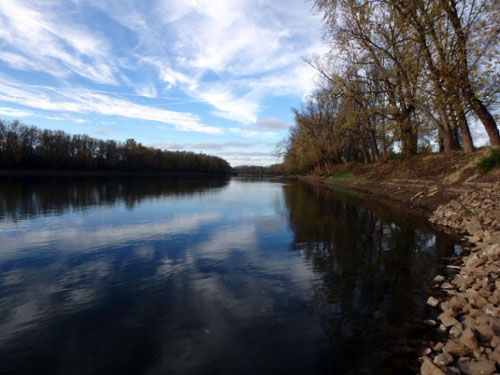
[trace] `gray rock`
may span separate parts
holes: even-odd
[[[459,340],[461,344],[473,351],[477,350],[478,349],[478,345],[477,340],[471,328],[466,328],[462,334]]]
[[[455,338],[459,338],[463,331],[463,329],[462,324],[458,323],[451,327],[451,328],[449,332],[450,336]]]
[[[490,343],[490,345],[494,348],[495,348],[500,345],[500,337],[496,336],[494,337],[493,337]]]
[[[462,343],[458,341],[454,340],[449,340],[445,345],[443,348],[443,352],[447,352],[453,355],[454,356],[461,357],[466,355],[472,351]]]
[[[433,280],[434,282],[439,283],[443,282],[445,279],[445,277],[441,275],[437,275]]]
[[[446,366],[454,360],[452,356],[448,353],[446,353],[448,352],[437,355],[434,359],[434,363],[439,366],[442,367]]]
[[[429,306],[435,308],[438,306],[439,302],[439,300],[434,297],[430,296],[432,297],[429,297],[426,303]]]
[[[432,362],[428,357],[424,357],[424,360],[421,366],[420,371],[421,375],[446,375],[442,370],[433,363]]]
[[[480,361],[469,361],[460,363],[459,366],[461,372],[466,375],[490,375],[496,372],[496,366],[494,361],[486,360],[482,360]]]
[[[445,327],[450,327],[455,325],[459,323],[455,318],[449,315],[444,315],[443,317],[441,314],[439,318]]]
[[[441,351],[441,350],[444,346],[445,345],[441,342],[439,342],[435,344],[433,348],[434,351],[437,352]]]
[[[494,361],[498,364],[500,365],[500,352],[496,350],[489,354],[489,359]]]
[[[490,325],[485,323],[480,324],[476,325],[475,329],[478,334],[480,339],[485,342],[487,342],[491,341],[494,336],[494,333]]]
[[[453,289],[454,289],[454,286],[447,282],[444,282],[441,286],[441,288],[446,290]]]

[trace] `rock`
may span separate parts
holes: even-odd
[[[443,314],[438,317],[438,319],[442,322],[445,327],[450,327],[455,325],[459,323],[455,318],[449,315],[446,315],[442,316]]]
[[[447,352],[453,355],[453,356],[457,356],[459,357],[464,356],[469,353],[470,353],[470,349],[460,342],[455,340],[449,340],[445,345],[443,348],[443,352]]]
[[[480,361],[469,361],[460,363],[459,366],[461,372],[466,375],[490,375],[496,372],[496,366],[494,361],[488,360],[482,360]]]
[[[447,301],[443,301],[445,302],[441,302],[439,306],[440,306],[440,308],[443,312],[448,310],[450,309],[449,302]]]
[[[444,346],[445,345],[441,342],[439,342],[435,344],[433,348],[434,351],[437,352],[441,351],[441,350]]]
[[[447,282],[444,282],[441,286],[441,288],[446,290],[453,289],[454,289],[454,286]]]
[[[426,319],[428,320],[424,320],[424,324],[429,325],[427,326],[432,326],[432,327],[436,325],[437,323],[436,321],[431,319]]]
[[[481,310],[472,308],[468,313],[471,318],[475,318],[482,314],[482,311]]]
[[[483,323],[484,324],[480,324],[476,325],[475,329],[479,336],[479,337],[482,341],[487,342],[491,341],[494,336],[494,333],[490,325]]]
[[[450,308],[454,311],[458,311],[463,309],[467,303],[466,299],[460,296],[455,296],[450,299],[449,304]]]
[[[446,375],[443,371],[432,362],[428,357],[424,357],[424,360],[421,366],[420,371],[421,375]]]
[[[483,297],[479,295],[476,298],[475,306],[476,305],[480,310],[488,304],[488,301]]]
[[[443,282],[445,279],[445,277],[441,275],[437,275],[433,280],[434,282],[439,283]]]
[[[498,307],[496,307],[492,304],[490,303],[483,307],[484,312],[488,315],[495,317],[499,316],[500,312],[500,308]]]
[[[434,297],[430,296],[432,297],[429,297],[426,303],[429,306],[433,308],[436,308],[438,306],[439,302],[439,300]]]
[[[471,328],[466,328],[462,334],[459,340],[461,344],[462,344],[468,348],[473,351],[478,349],[478,345],[477,340]]]
[[[458,323],[451,328],[449,332],[450,336],[454,337],[455,338],[460,338],[458,337],[462,334],[463,330],[462,324]]]
[[[500,352],[498,351],[493,351],[493,352],[489,354],[489,359],[494,361],[495,362],[500,365]]]
[[[454,360],[452,356],[448,353],[446,353],[448,352],[437,355],[434,359],[434,363],[439,366],[442,367],[446,366]]]
[[[490,345],[494,348],[496,348],[500,343],[500,337],[496,336],[494,337],[493,337],[490,343]]]
[[[425,356],[427,356],[431,354],[432,353],[432,349],[427,347],[428,348],[426,348],[422,351],[422,355]]]
[[[470,236],[469,235],[468,240],[473,243],[478,242],[480,241],[480,237],[476,235],[472,235],[474,236]]]
[[[446,333],[447,331],[446,325],[445,327],[443,324],[440,324],[437,329],[438,332],[442,333]]]
[[[446,368],[447,374],[448,375],[461,375],[461,373],[459,369],[455,367],[448,367]]]

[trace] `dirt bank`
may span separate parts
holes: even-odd
[[[500,166],[485,174],[480,172],[476,165],[480,158],[489,155],[490,149],[482,149],[470,154],[457,153],[444,155],[431,155],[403,160],[391,160],[370,165],[356,165],[341,169],[333,176],[311,177],[308,182],[320,183],[338,189],[352,191],[365,196],[383,199],[403,205],[428,218],[430,222],[448,231],[462,235],[469,245],[464,247],[463,256],[458,262],[447,267],[455,274],[448,279],[438,274],[435,279],[435,293],[428,300],[430,318],[426,322],[442,333],[443,341],[429,343],[419,359],[421,363],[421,375],[461,374],[492,374],[500,372]]]

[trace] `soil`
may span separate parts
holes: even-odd
[[[476,165],[480,158],[489,155],[490,148],[482,148],[468,154],[458,152],[418,156],[402,160],[396,159],[383,161],[371,164],[359,164],[340,167],[337,173],[340,177],[310,176],[304,179],[310,182],[320,183],[337,189],[353,191],[364,196],[377,198],[402,204],[427,218],[431,216],[438,206],[450,202],[465,193],[481,189],[500,188],[500,166],[487,173],[482,173]]]

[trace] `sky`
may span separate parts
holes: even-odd
[[[289,127],[293,124],[292,107],[300,107],[303,98],[314,90],[315,72],[303,59],[328,51],[322,40],[322,18],[312,11],[313,2],[305,0],[268,1],[254,0],[0,0],[0,118],[8,120],[17,119],[26,124],[49,129],[60,129],[72,134],[87,134],[93,137],[123,141],[130,138],[147,145],[164,149],[194,151],[221,156],[234,166],[245,164],[268,165],[278,161],[274,154],[276,143],[287,136]]]

